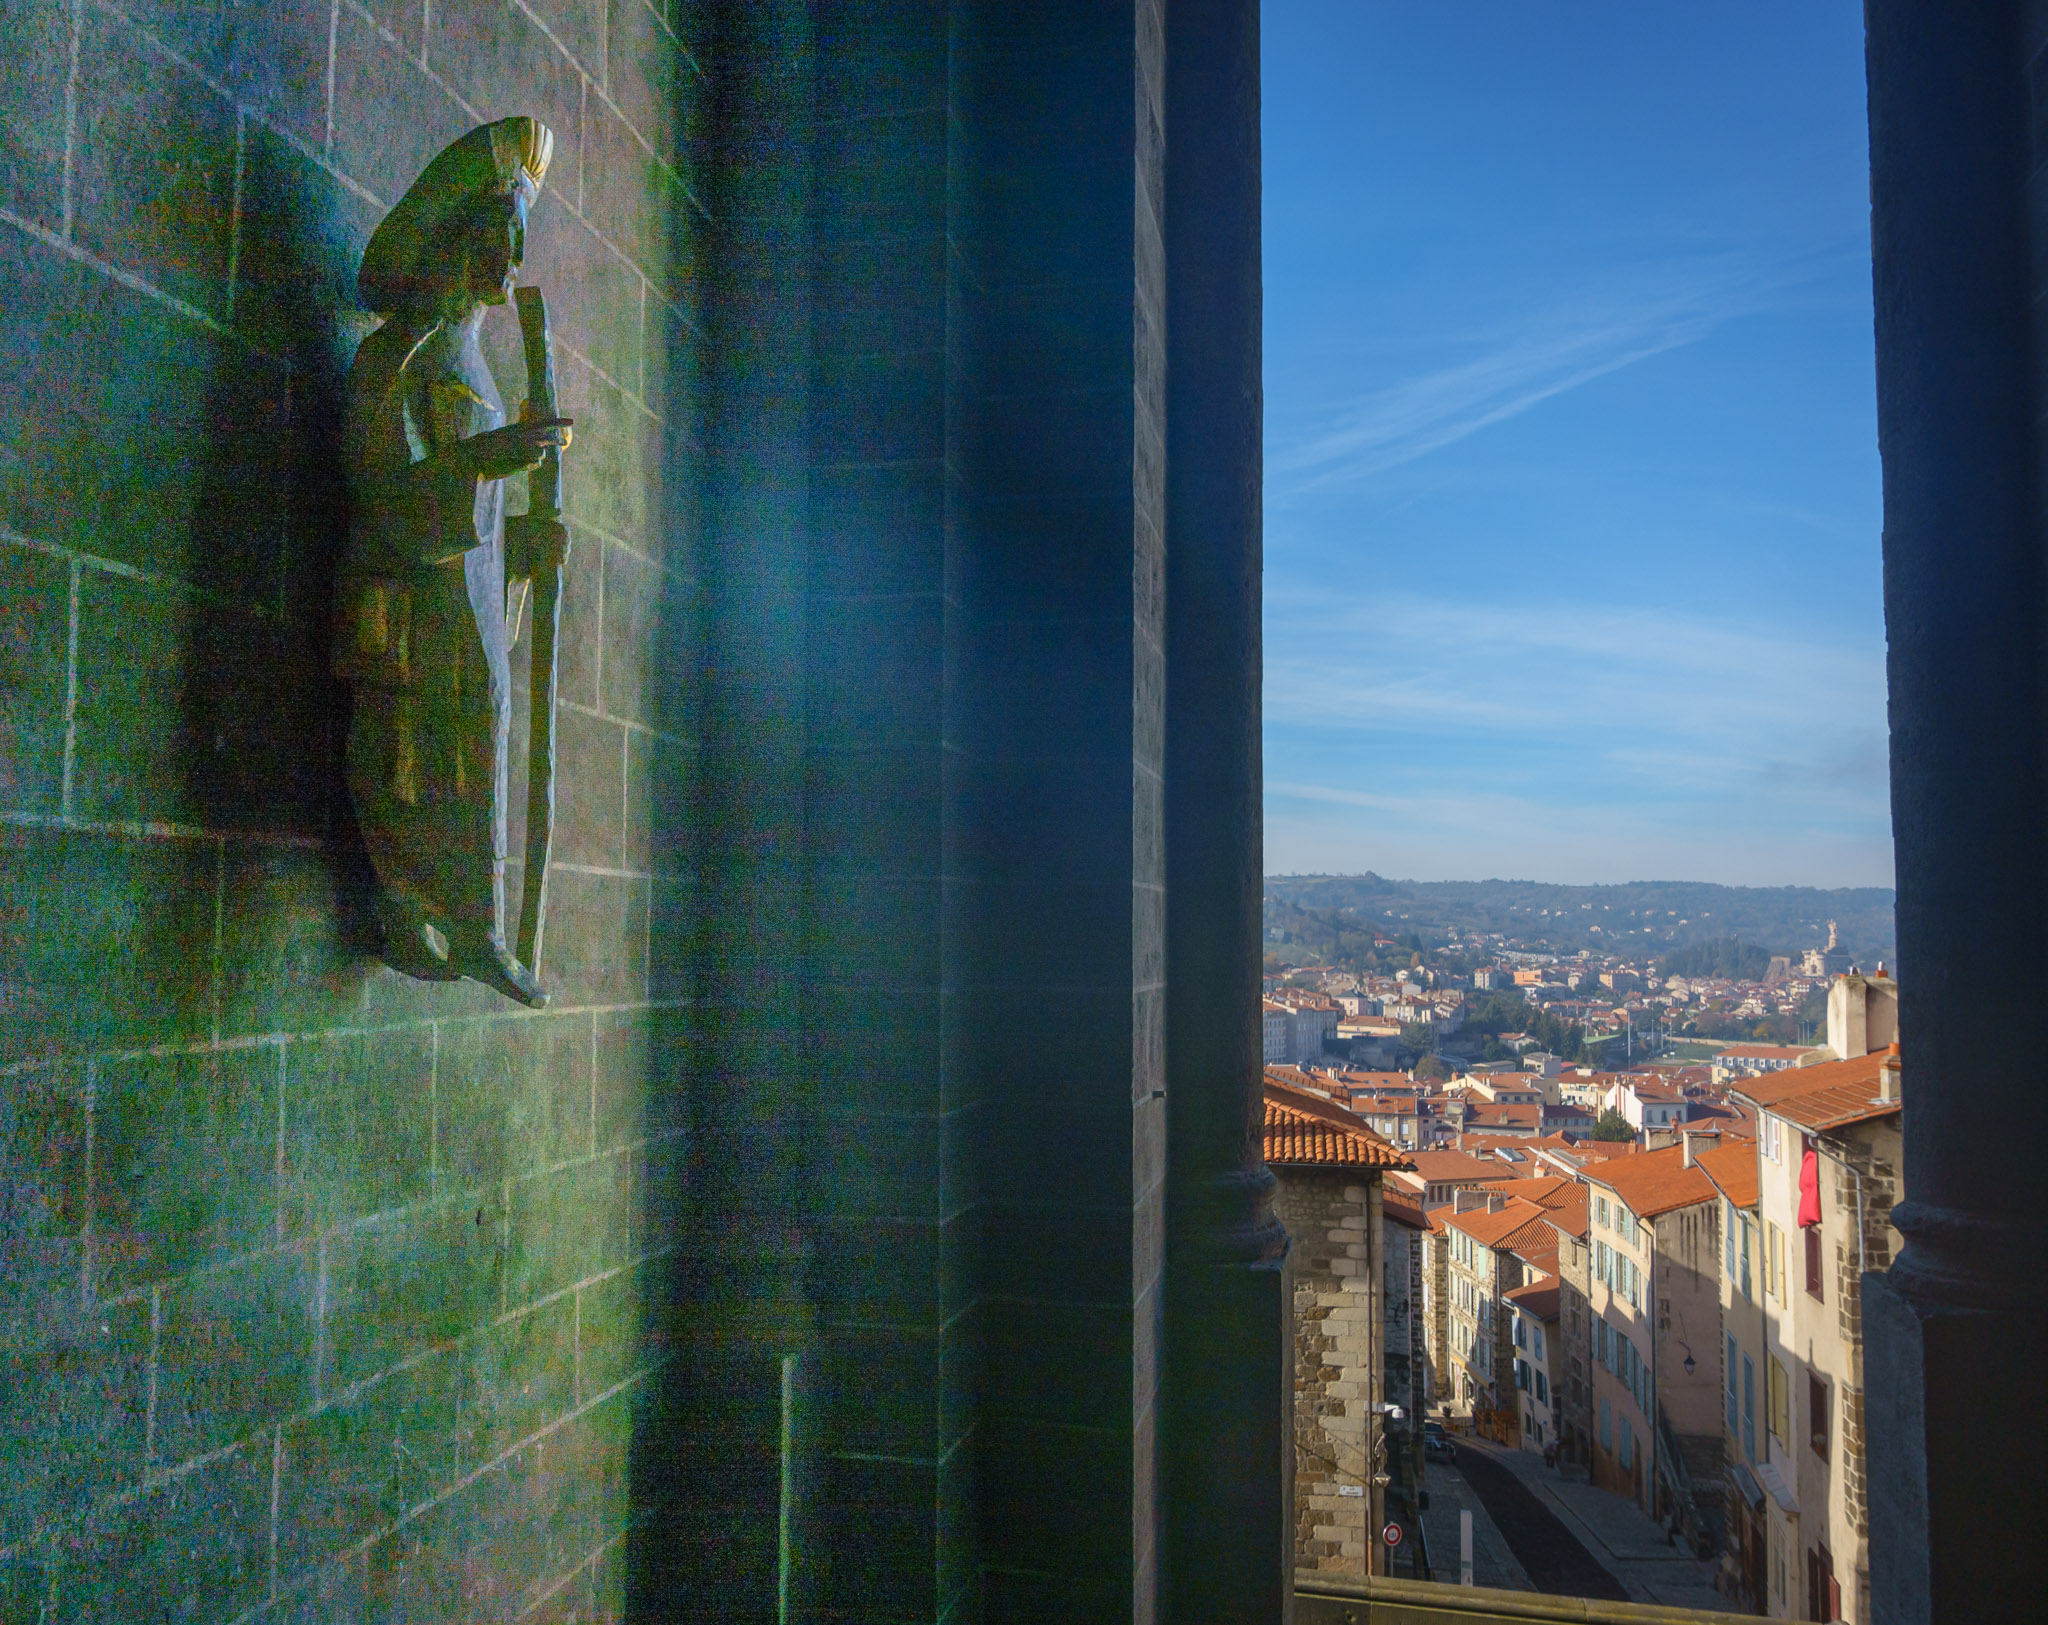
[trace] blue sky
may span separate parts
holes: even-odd
[[[1266,501],[1266,866],[1269,872],[1373,870],[1402,878],[1518,878],[1585,883],[1658,878],[1825,886],[1891,884],[1861,16],[1858,0],[1266,0],[1264,30]]]

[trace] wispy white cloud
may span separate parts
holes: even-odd
[[[1602,377],[1701,340],[1734,317],[1770,308],[1819,274],[1818,260],[1759,265],[1735,257],[1716,256],[1635,266],[1485,332],[1444,337],[1430,348],[1477,350],[1466,359],[1379,386],[1327,410],[1300,432],[1267,447],[1268,491],[1295,494],[1362,481],[1419,458]]]
[[[1402,592],[1332,596],[1322,591],[1278,589],[1266,601],[1265,709],[1269,722],[1332,729],[1387,731],[1496,731],[1641,744],[1645,735],[1694,758],[1757,760],[1763,755],[1799,756],[1795,741],[1882,729],[1885,682],[1881,652],[1824,641],[1797,622],[1741,621],[1626,605],[1561,601],[1505,605]]]
[[[1343,597],[1283,589],[1269,598],[1265,694],[1269,869],[1356,867],[1419,876],[1511,872],[1546,878],[1848,878],[1880,884],[1890,862],[1882,653],[1844,645],[1795,620],[1736,619],[1586,602],[1475,603],[1411,593]]]

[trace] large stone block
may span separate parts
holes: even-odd
[[[557,710],[555,722],[556,806],[550,861],[613,869],[623,868],[626,764],[626,730],[618,723],[565,708]]]
[[[330,0],[267,0],[264,4],[196,5],[186,0],[138,0],[122,9],[173,50],[222,83],[235,98],[262,117],[317,148],[326,141],[329,50],[334,11]],[[371,9],[416,49],[422,8],[403,0],[379,0]]]
[[[332,1394],[389,1369],[407,1357],[477,1330],[496,1318],[503,1304],[506,1263],[502,1206],[495,1197],[479,1194],[460,1204],[377,1217],[328,1236],[325,1242],[325,1320],[321,1342],[320,1393]]]
[[[605,90],[627,124],[647,141],[657,155],[682,168],[702,130],[703,76],[666,19],[663,7],[644,0],[609,0],[606,25]]]
[[[883,1619],[933,1618],[936,1614],[937,1474],[934,1462],[833,1455],[824,1465],[820,1532],[829,1541],[834,1560],[826,1570],[823,1602],[826,1610]]]
[[[573,1295],[565,1295],[490,1327],[466,1347],[470,1404],[476,1409],[479,1426],[476,1443],[479,1459],[491,1462],[516,1448],[574,1407],[576,1380],[576,1302]]]
[[[436,1123],[435,1178],[441,1192],[497,1187],[504,1179],[520,1177],[588,1155],[591,1146],[592,1064],[590,1018],[579,1013],[443,1024],[439,1032],[434,1094]]]
[[[4,1267],[10,1305],[0,1326],[0,1457],[9,1467],[0,1477],[0,1542],[12,1546],[83,1513],[89,1506],[141,1480],[145,1467],[152,1312],[147,1297],[116,1305],[80,1307],[76,1246],[52,1246],[23,1241]]]
[[[221,338],[152,299],[11,231],[0,237],[0,279],[16,291],[0,316],[0,404],[13,430],[0,458],[0,517],[28,535],[215,588],[231,598],[274,602],[283,492],[278,472],[287,465],[287,391],[283,372],[233,340]]]
[[[69,573],[64,561],[15,548],[0,548],[0,809],[48,815],[60,809],[65,752],[65,715],[68,661]]]
[[[383,212],[340,183],[334,174],[271,130],[253,123],[245,125],[244,172],[237,242],[233,322],[236,329],[271,355],[289,358],[306,370],[305,382],[319,382],[323,370],[329,398],[299,394],[294,405],[302,416],[319,405],[332,412],[340,405],[334,389],[370,319],[360,309],[355,277],[365,246]],[[327,424],[330,445],[341,425]]]
[[[626,1151],[587,1160],[513,1182],[509,1194],[506,1296],[508,1305],[519,1305],[561,1291],[625,1262],[630,1244],[634,1154]]]
[[[358,1024],[364,1016],[366,985],[378,974],[365,921],[367,878],[348,864],[346,854],[328,843],[318,846],[229,839],[223,846],[220,1018],[222,1034],[296,1034]]]
[[[394,205],[435,155],[467,130],[473,122],[452,96],[424,75],[416,59],[397,50],[351,8],[343,8],[335,21],[332,69],[332,161],[389,206]]]
[[[278,1526],[280,1587],[287,1590],[312,1568],[367,1539],[447,1488],[461,1473],[477,1465],[477,1418],[468,1401],[465,1360],[460,1350],[448,1350],[341,1396],[285,1429]]]
[[[0,205],[55,232],[63,226],[62,191],[66,136],[66,84],[69,67],[73,8],[62,0],[23,0],[0,17]]]
[[[292,1044],[286,1051],[282,1137],[286,1232],[309,1235],[329,1224],[401,1208],[433,1195],[434,1035],[427,1027],[364,1034],[345,1032]]]
[[[549,910],[540,966],[542,980],[554,993],[559,1006],[642,1003],[648,995],[648,882],[643,879],[565,871],[549,878]]]
[[[279,1213],[280,1050],[274,1045],[103,1060],[96,1069],[93,1150],[94,1267],[98,1290],[108,1295],[276,1244]]]
[[[315,652],[274,625],[163,586],[92,570],[81,580],[73,810],[92,819],[153,821],[206,827],[317,832],[325,827],[333,798],[325,727],[318,717],[321,671]]]
[[[270,1441],[263,1439],[154,1486],[142,1496],[105,1506],[85,1524],[59,1578],[60,1617],[87,1620],[237,1617],[262,1602],[268,1591],[272,1464]]]
[[[218,856],[212,842],[135,838],[70,830],[14,827],[0,830],[0,984],[5,986],[0,1054],[8,1059],[89,1048],[102,1049],[198,1038],[210,1032],[213,1018],[213,948]]]
[[[235,108],[189,69],[145,43],[112,14],[95,9],[85,12],[80,42],[72,190],[75,237],[86,248],[218,319],[226,315],[229,301],[238,159],[238,120]]]
[[[185,1461],[260,1431],[307,1405],[311,1395],[317,1288],[312,1258],[304,1247],[265,1252],[188,1277],[163,1293],[157,1359],[153,1458],[166,1463]]]

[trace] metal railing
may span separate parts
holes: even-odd
[[[1294,1625],[1483,1625],[1495,1621],[1555,1622],[1559,1625],[1754,1625],[1754,1615],[1557,1596],[1380,1577],[1362,1579],[1326,1577],[1311,1571],[1296,1571]]]

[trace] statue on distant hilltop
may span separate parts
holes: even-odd
[[[352,520],[338,588],[333,670],[354,688],[345,774],[378,883],[377,915],[392,964],[432,980],[469,976],[528,1006],[548,997],[506,942],[507,797],[511,691],[508,587],[530,578],[558,590],[569,543],[551,478],[570,439],[570,420],[555,416],[544,351],[529,326],[529,402],[509,425],[478,339],[485,307],[506,303],[522,263],[527,218],[548,166],[553,138],[544,124],[522,116],[476,128],[440,153],[373,233],[358,278],[364,305],[387,318],[362,344],[348,375],[345,447]],[[553,603],[548,603],[543,671],[543,591],[537,589],[534,690],[537,741],[543,709],[551,720]],[[537,469],[533,482],[528,514],[506,519],[506,478]],[[532,756],[533,801],[552,809],[552,744]],[[523,878],[529,913],[536,915],[546,856],[545,828]],[[522,289],[522,320],[539,312],[538,300]]]

